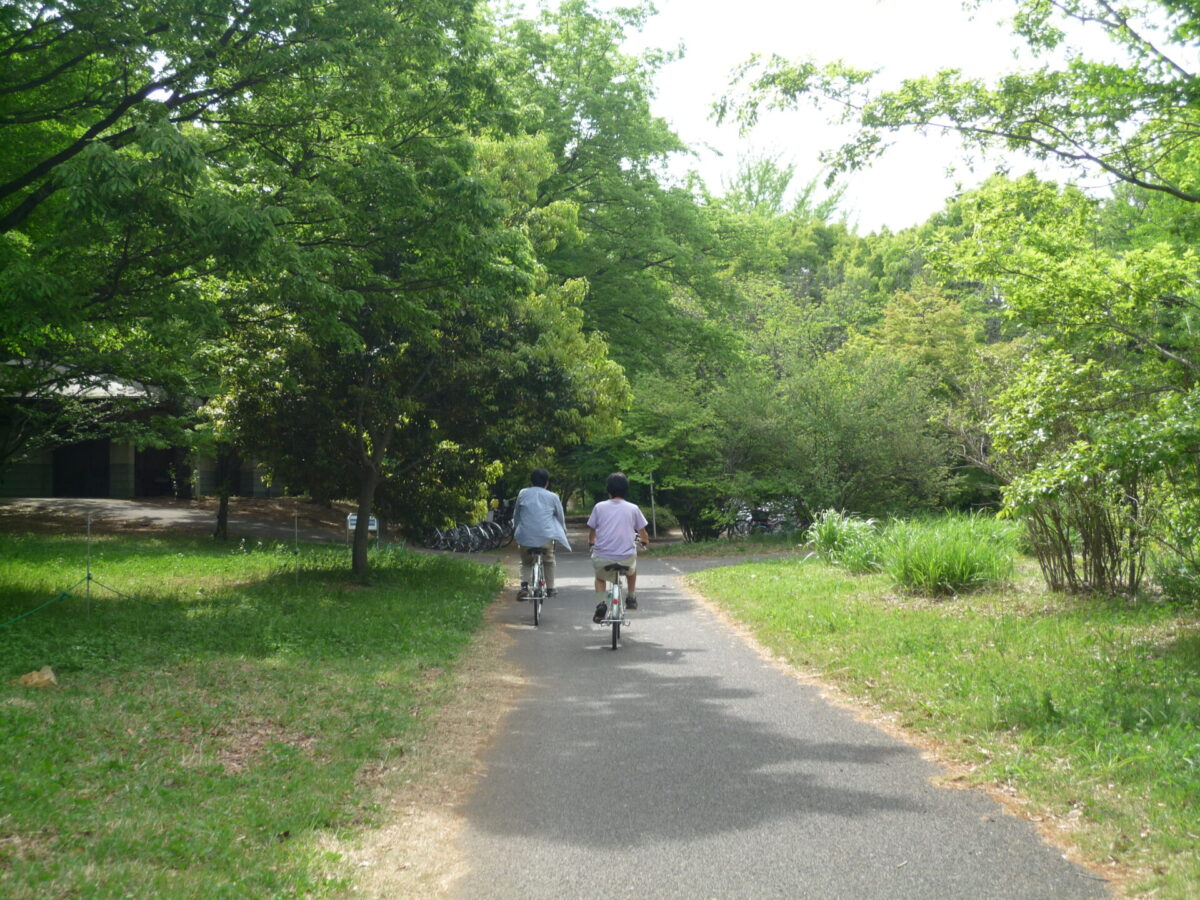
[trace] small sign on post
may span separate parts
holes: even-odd
[[[356,530],[358,517],[357,514],[352,513],[347,515],[347,529],[346,540],[349,544],[351,534]],[[376,517],[370,516],[368,522],[368,532],[375,532],[378,537],[378,523]]]

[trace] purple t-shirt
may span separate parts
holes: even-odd
[[[636,532],[649,524],[637,505],[622,499],[610,499],[596,504],[587,522],[588,527],[596,530],[596,540],[593,555],[604,559],[623,560],[636,554]]]

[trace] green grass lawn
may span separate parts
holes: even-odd
[[[748,557],[768,554],[793,553],[800,549],[804,539],[801,533],[788,533],[716,538],[691,542],[658,543],[653,541],[648,549],[638,554],[647,558],[699,558]]]
[[[750,627],[769,649],[797,666],[816,669],[850,693],[898,714],[904,727],[936,737],[950,757],[973,765],[976,781],[1005,783],[1072,827],[1071,838],[1090,859],[1134,870],[1132,889],[1172,898],[1200,897],[1200,613],[1193,609],[1046,594],[1027,560],[1011,585],[938,601],[894,593],[885,575],[856,576],[818,561],[795,556],[703,572],[693,577],[697,588]]]
[[[483,610],[504,582],[500,568],[396,550],[378,551],[368,586],[350,579],[346,548],[220,546],[208,541],[102,538],[92,544],[93,577],[121,594],[84,583],[86,544],[75,538],[0,535],[0,896],[10,898],[81,897],[266,897],[332,894],[348,886],[345,863],[320,850],[321,837],[371,822],[373,811],[360,773],[403,750],[419,734],[460,652],[481,622]],[[50,665],[58,686],[39,689],[14,684],[19,675]]]

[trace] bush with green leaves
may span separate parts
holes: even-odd
[[[878,527],[875,519],[863,519],[840,510],[826,509],[819,513],[805,535],[806,539],[823,559],[855,573],[864,573],[879,570],[881,545]]]
[[[892,522],[881,537],[882,568],[899,588],[932,595],[951,595],[977,589],[985,585],[1006,581],[1012,576],[1019,537],[1019,528],[1015,523],[980,514],[951,514],[935,519]]]

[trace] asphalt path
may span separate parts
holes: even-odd
[[[770,663],[686,592],[679,575],[712,562],[645,560],[639,566],[639,606],[613,652],[610,629],[590,623],[595,601],[586,553],[559,554],[558,597],[546,603],[541,627],[534,628],[529,603],[508,602],[498,617],[514,639],[509,653],[527,680],[499,736],[483,757],[484,774],[460,808],[466,821],[459,843],[469,870],[455,885],[452,896],[463,898],[856,898],[1095,898],[1109,896],[1105,883],[1041,841],[1030,822],[1010,815],[983,792],[936,787],[930,779],[946,773],[911,747],[822,699],[820,692]]]

